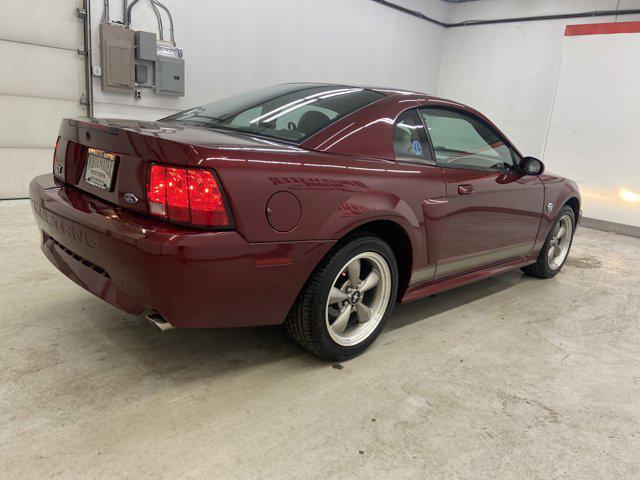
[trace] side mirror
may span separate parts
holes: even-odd
[[[532,157],[524,157],[520,163],[520,169],[523,174],[528,175],[541,175],[544,171],[544,164],[539,159]]]

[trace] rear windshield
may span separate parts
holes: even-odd
[[[382,93],[360,88],[331,85],[303,84],[286,84],[253,91],[220,100],[184,111],[163,119],[165,121],[217,129],[223,129],[254,134],[291,142],[298,143],[318,132],[337,120],[355,111],[384,97]]]

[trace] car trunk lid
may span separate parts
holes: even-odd
[[[127,120],[99,119],[64,119],[60,128],[60,135],[54,161],[54,174],[58,179],[83,191],[108,202],[147,215],[146,189],[147,169],[149,163],[187,166],[196,147],[236,150],[264,146],[264,142],[251,136],[160,122],[147,122]],[[111,172],[111,180],[104,186],[95,180]],[[94,170],[98,176],[87,175],[88,170]]]

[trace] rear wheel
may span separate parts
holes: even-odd
[[[565,205],[559,213],[538,256],[537,262],[522,269],[527,274],[541,278],[550,278],[556,275],[562,268],[567,258],[572,242],[573,236],[575,229],[575,215],[571,207]]]
[[[287,330],[294,340],[317,355],[336,360],[351,358],[366,349],[379,335],[392,309],[397,292],[398,276],[397,265],[394,254],[388,245],[378,237],[367,235],[360,235],[335,248],[314,271],[290,312],[285,323]]]

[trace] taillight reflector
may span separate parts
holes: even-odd
[[[55,171],[55,166],[57,159],[57,155],[59,147],[61,136],[58,136],[56,140],[56,141],[53,154],[53,159],[54,173]]]
[[[150,165],[148,173],[147,195],[149,203],[149,213],[175,222],[210,227],[226,227],[230,225],[221,189],[212,171],[201,169],[189,169],[156,165]]]
[[[152,165],[149,170],[149,176],[147,190],[147,195],[149,202],[149,209],[151,214],[156,216],[165,217],[167,216],[166,202],[166,167],[156,165]]]

